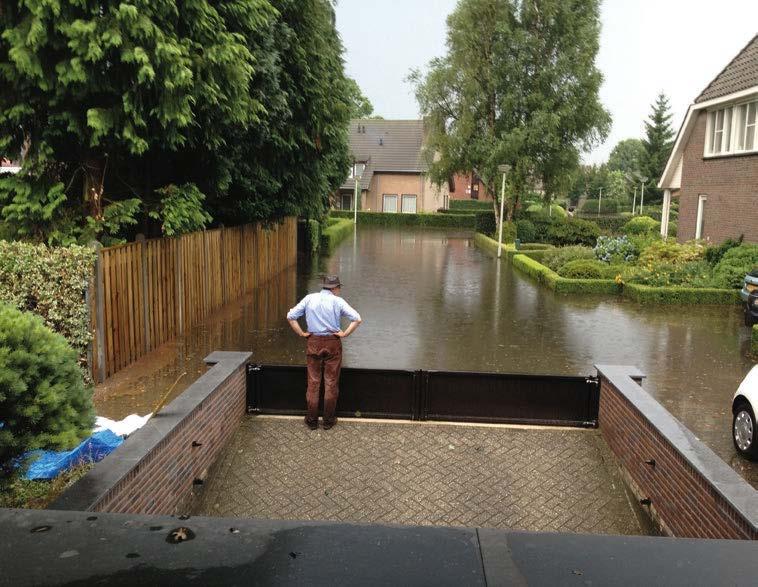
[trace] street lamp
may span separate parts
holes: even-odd
[[[506,177],[512,166],[506,164],[498,166],[498,172],[502,173],[501,205],[500,208],[500,221],[499,225],[498,252],[497,257],[501,259],[502,249],[503,221],[504,213],[504,206],[506,182]]]
[[[650,179],[645,176],[640,175],[639,178],[641,184],[641,188],[640,211],[640,215],[644,214],[643,213],[644,201],[645,183]]]
[[[354,174],[353,172],[355,185],[354,192],[354,222],[357,227],[357,213],[358,209],[359,189],[359,185],[362,174],[363,173],[358,171],[359,167],[357,163],[354,162],[353,166]]]

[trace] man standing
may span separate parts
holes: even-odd
[[[318,428],[318,419],[319,397],[322,369],[325,389],[323,423],[324,431],[332,428],[336,422],[336,406],[339,392],[338,385],[342,360],[342,339],[348,337],[361,323],[361,317],[347,302],[340,297],[341,284],[338,276],[326,276],[322,282],[322,288],[320,292],[307,295],[293,308],[288,312],[287,317],[290,325],[296,334],[307,339],[307,391],[306,395],[307,407],[306,424],[312,431]],[[297,320],[305,314],[308,330],[304,332]],[[341,320],[343,316],[352,321],[344,332],[341,328]]]

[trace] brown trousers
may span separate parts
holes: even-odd
[[[323,371],[325,393],[323,419],[326,424],[333,423],[335,419],[336,406],[339,393],[338,385],[342,361],[342,340],[335,336],[318,336],[312,335],[307,340],[307,391],[306,395],[307,407],[307,422],[313,424],[317,423],[319,412],[319,401],[322,371]]]

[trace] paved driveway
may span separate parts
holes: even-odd
[[[514,427],[341,420],[333,430],[310,432],[299,419],[258,416],[246,418],[210,472],[192,510],[199,515],[396,524],[485,527],[547,531],[624,534],[643,534],[608,451],[597,431]]]

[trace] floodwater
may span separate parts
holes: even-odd
[[[251,350],[257,363],[304,364],[304,342],[292,333],[285,319],[286,312],[306,292],[316,290],[320,272],[338,273],[343,283],[343,295],[361,314],[365,323],[345,342],[344,365],[356,367],[460,370],[573,375],[594,375],[594,363],[637,365],[648,376],[643,386],[740,474],[758,487],[758,468],[737,457],[731,442],[731,396],[753,363],[749,356],[749,334],[736,307],[677,307],[643,306],[622,298],[555,294],[516,272],[504,261],[494,259],[473,246],[471,233],[422,229],[359,228],[356,235],[345,240],[328,259],[285,272],[268,286],[217,313],[183,337],[163,347],[98,387],[96,394],[97,413],[111,417],[150,412],[157,405],[183,391],[205,368],[201,359],[213,350]]]

